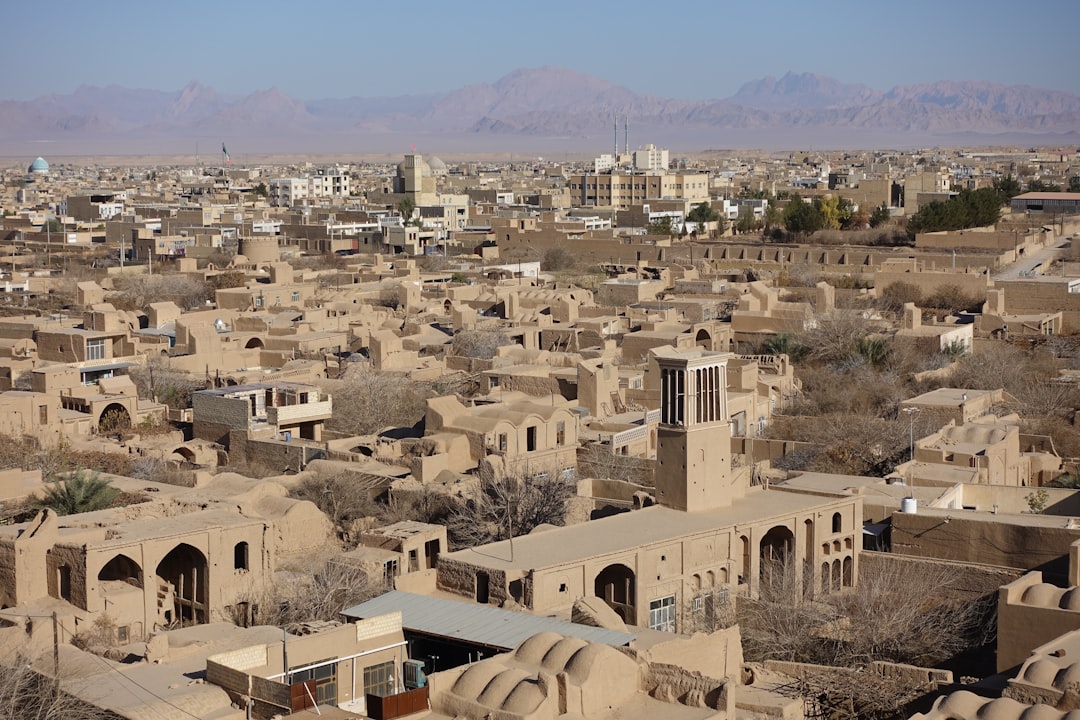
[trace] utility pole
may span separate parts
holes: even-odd
[[[52,614],[53,630],[53,658],[54,680],[54,690],[55,698],[58,699],[60,694],[59,648],[59,626],[58,615],[55,610]]]

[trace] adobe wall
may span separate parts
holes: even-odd
[[[17,605],[16,588],[16,567],[15,563],[16,553],[14,540],[6,540],[0,543],[0,607],[9,607]]]
[[[70,568],[71,604],[83,610],[87,610],[87,598],[86,594],[87,584],[86,551],[84,546],[66,546],[57,544],[52,547],[46,557],[46,567],[49,595],[55,598],[60,598],[59,575],[59,569],[62,565]]]
[[[1067,632],[1080,629],[1080,612],[1054,606],[1042,606],[1020,602],[1026,589],[1042,580],[1041,573],[1032,573],[1014,586],[1000,587],[998,599],[997,646],[997,670],[1003,671],[1016,667],[1025,661],[1033,649],[1051,641]]]
[[[1031,570],[1036,569],[1062,576],[1067,576],[1069,564],[1068,547],[1080,537],[1080,530],[1062,527],[1028,526],[964,517],[964,511],[949,513],[938,511],[929,514],[895,513],[892,517],[892,552],[899,554]]]
[[[1063,334],[1074,334],[1080,331],[1080,293],[1069,293],[1066,282],[1053,282],[1021,280],[996,281],[995,288],[1004,289],[1005,314],[1039,314],[1051,311],[1063,311]]]
[[[931,294],[942,288],[952,286],[958,287],[963,293],[982,299],[986,297],[986,293],[989,286],[989,276],[981,273],[953,272],[908,272],[884,271],[875,273],[874,278],[874,288],[879,293],[893,283],[902,282],[917,286],[926,295]]]
[[[505,572],[493,569],[479,568],[457,560],[451,559],[444,555],[439,558],[437,570],[436,588],[457,595],[476,599],[476,578],[477,572],[487,572],[489,576],[489,604],[499,606],[506,600],[506,577]]]
[[[244,432],[232,431],[229,438],[229,450],[230,464],[245,463],[253,465],[261,465],[276,471],[286,469],[297,472],[303,470],[309,462],[326,458],[326,448],[310,444],[310,441],[294,441],[290,442],[274,439],[249,439]]]
[[[949,588],[950,596],[968,599],[972,601],[996,594],[1000,586],[1014,581],[1024,575],[1024,571],[1012,568],[954,562],[937,559],[917,558],[898,554],[863,550],[860,554],[862,573],[869,575],[882,572],[892,565],[948,569],[952,582]]]

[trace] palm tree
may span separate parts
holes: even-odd
[[[34,504],[40,508],[48,508],[53,510],[59,515],[68,515],[94,511],[106,508],[113,502],[119,493],[110,485],[108,480],[102,478],[96,473],[88,476],[81,470],[64,479],[53,479],[42,497]]]

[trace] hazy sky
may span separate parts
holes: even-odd
[[[223,92],[241,94],[274,86],[299,99],[432,93],[497,79],[515,68],[557,65],[604,78],[638,92],[688,99],[722,98],[733,94],[743,82],[788,71],[814,72],[879,88],[946,79],[1025,84],[1080,93],[1080,72],[1076,72],[1075,35],[1080,23],[1080,0],[1048,0],[1025,3],[1005,0],[791,1],[668,0],[664,2],[588,0],[466,0],[459,2],[352,0],[329,1],[163,0],[11,0],[3,5],[1,99],[27,99],[50,93],[67,93],[84,84],[176,90],[194,79]]]

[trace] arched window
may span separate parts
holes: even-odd
[[[242,541],[237,543],[234,547],[234,570],[249,570],[249,546],[247,542]]]
[[[841,513],[837,512],[832,515],[832,533],[838,533],[842,531],[842,517]]]

